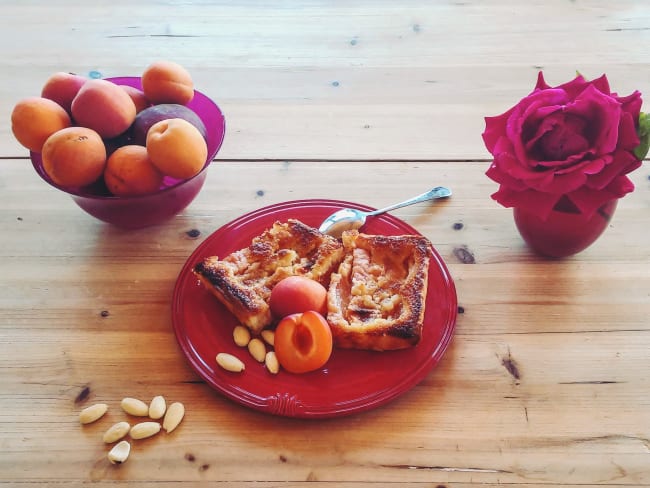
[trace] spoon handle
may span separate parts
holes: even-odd
[[[376,210],[365,213],[369,216],[378,215],[393,210],[418,203],[426,201],[449,197],[452,193],[449,188],[438,186],[429,191],[399,203],[398,203]]]

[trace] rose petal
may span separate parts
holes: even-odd
[[[613,151],[616,147],[616,143],[618,139],[618,130],[621,113],[621,105],[617,100],[600,92],[593,85],[588,87],[580,94],[576,98],[574,102],[568,104],[566,111],[580,117],[584,120],[589,121],[589,129],[593,134],[592,136],[593,146],[597,154],[604,154]]]
[[[620,186],[618,183],[616,186],[617,191],[602,190],[600,191],[592,191],[584,187],[568,195],[571,200],[587,218],[591,217],[601,206],[610,201],[621,197],[635,188],[632,182],[626,177],[621,177]]]
[[[623,111],[630,114],[636,122],[639,118],[640,112],[642,104],[642,100],[641,93],[637,90],[627,96],[621,97],[617,95],[615,97],[621,104]]]
[[[560,89],[564,91],[570,99],[574,98],[586,88],[590,83],[581,75],[577,75],[574,79],[570,81],[557,86],[556,89]]]
[[[578,170],[584,174],[588,176],[592,175],[597,174],[602,171],[606,164],[610,162],[612,158],[610,154],[590,160],[584,160],[580,165],[576,165]]]
[[[585,163],[589,163],[590,159],[594,157],[593,151],[589,150],[573,154],[564,160],[539,161],[537,166],[543,167],[549,170],[560,171],[569,171],[578,170],[577,165]]]
[[[495,157],[505,153],[514,155],[514,149],[510,139],[502,135],[495,143],[493,147],[493,153]]]
[[[557,166],[575,154],[583,155],[589,149],[590,143],[586,135],[587,120],[564,111],[557,111],[546,118],[540,123],[536,134],[526,145],[528,152],[536,155],[541,162],[550,160],[556,162],[553,166]]]
[[[619,136],[617,144],[617,148],[633,150],[639,145],[640,141],[636,128],[635,120],[630,113],[625,112],[621,115],[618,133],[619,133]]]
[[[590,175],[587,184],[589,188],[596,190],[600,190],[604,189],[616,178],[620,175],[624,175],[636,169],[641,165],[641,161],[637,160],[633,154],[623,150],[619,150],[603,159],[606,163],[604,167],[601,171],[594,173]]]
[[[485,117],[486,128],[482,136],[488,150],[493,154],[493,148],[497,140],[505,134],[507,121],[514,108],[513,108],[498,116],[490,117]]]
[[[492,198],[504,207],[519,207],[530,211],[545,218],[551,211],[556,204],[560,197],[559,195],[544,193],[532,190],[514,191],[508,188],[501,187],[498,191],[491,195]]]
[[[525,182],[528,176],[526,169],[520,166],[514,157],[508,154],[499,154],[496,158],[486,173],[488,177],[501,184],[511,187],[521,187],[522,190],[530,185]]]
[[[543,73],[542,71],[539,71],[538,74],[537,82],[535,88],[535,90],[544,90],[552,87],[546,83],[546,82],[544,78]]]
[[[610,85],[607,78],[605,74],[604,74],[597,78],[591,81],[591,86],[592,86],[602,93],[606,95],[611,95]]]
[[[521,100],[510,115],[506,127],[506,135],[512,142],[516,156],[524,164],[528,164],[529,155],[525,146],[525,142],[530,136],[528,127],[534,127],[542,117],[553,111],[553,107],[560,109],[562,104],[567,101],[565,93],[559,90],[547,90],[543,92],[536,92]]]
[[[582,172],[576,171],[562,174],[554,173],[551,181],[546,186],[536,188],[540,191],[563,194],[573,191],[585,184],[587,180],[587,176]]]

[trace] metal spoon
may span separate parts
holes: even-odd
[[[320,232],[339,238],[344,230],[357,229],[364,225],[367,217],[382,214],[392,210],[422,202],[432,200],[449,197],[452,193],[449,188],[438,186],[427,192],[404,201],[381,209],[366,212],[355,209],[345,208],[337,211],[325,219],[319,228]]]

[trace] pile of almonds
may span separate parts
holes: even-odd
[[[126,461],[129,457],[131,446],[127,440],[123,440],[128,434],[132,440],[144,439],[152,436],[160,432],[161,428],[168,434],[177,428],[184,416],[185,412],[184,404],[176,401],[167,407],[164,396],[155,396],[148,405],[141,400],[129,397],[124,398],[121,402],[121,407],[124,412],[135,417],[149,417],[149,421],[140,422],[132,426],[126,421],[122,421],[113,425],[103,434],[103,443],[110,444],[117,442],[108,453],[108,459],[113,464],[120,464]],[[80,424],[90,424],[100,419],[108,410],[108,405],[103,403],[97,403],[82,410],[79,415]],[[162,424],[158,421],[162,418]]]
[[[274,346],[274,331],[266,329],[261,332],[262,339],[256,338],[252,338],[249,329],[241,325],[237,325],[233,330],[233,339],[236,345],[242,348],[247,348],[251,356],[258,362],[264,364],[269,372],[276,375],[281,369],[274,351],[272,350],[267,351],[266,344],[272,347]],[[216,357],[217,364],[227,371],[234,372],[241,372],[245,369],[245,365],[241,359],[229,353],[221,352]]]

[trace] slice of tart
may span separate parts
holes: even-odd
[[[252,240],[250,246],[236,251],[222,258],[215,256],[206,258],[194,266],[193,271],[206,288],[227,307],[229,311],[255,334],[259,334],[263,329],[271,325],[273,320],[269,306],[269,299],[272,288],[282,279],[294,275],[304,276],[317,281],[328,287],[332,272],[336,270],[343,257],[343,247],[340,241],[294,219],[284,222],[276,222],[268,229]]]
[[[328,292],[328,322],[332,330],[335,346],[343,348],[365,349],[381,351],[407,348],[416,345],[421,339],[427,291],[430,250],[430,242],[425,237],[416,235],[386,236],[362,234],[355,230],[344,232],[342,236],[345,253],[345,257],[337,272],[332,274]]]

